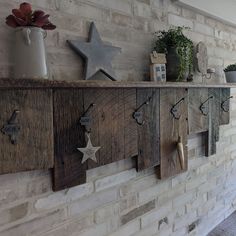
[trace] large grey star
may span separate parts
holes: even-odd
[[[67,41],[70,46],[72,49],[86,60],[86,75],[85,79],[87,80],[92,77],[99,71],[100,71],[106,75],[106,76],[112,80],[116,80],[115,78],[115,74],[111,63],[114,57],[120,52],[121,52],[121,48],[116,47],[109,45],[105,45],[102,41],[100,36],[94,23],[92,22],[90,27],[89,38],[89,42],[82,42],[78,40],[69,40]]]
[[[90,135],[91,134],[86,133],[88,141],[87,140],[87,144],[85,148],[77,148],[77,150],[79,150],[82,154],[83,152],[83,156],[82,163],[83,163],[89,159],[93,160],[93,161],[97,162],[96,155],[95,156],[96,152],[102,147],[94,147],[91,142]]]

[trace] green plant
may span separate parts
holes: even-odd
[[[159,31],[155,33],[156,39],[154,50],[155,50],[159,53],[165,53],[167,54],[169,50],[174,48],[179,60],[178,71],[178,76],[176,80],[179,81],[183,80],[187,69],[190,73],[193,69],[193,50],[194,52],[193,42],[183,34],[183,30],[188,29],[190,29],[186,27],[175,27],[171,28],[167,31]]]
[[[228,66],[224,69],[224,72],[236,71],[236,63],[234,64],[232,64]]]

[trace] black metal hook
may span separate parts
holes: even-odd
[[[86,116],[86,115],[90,109],[96,105],[95,103],[91,103],[83,114],[82,116]]]
[[[209,111],[205,105],[209,100],[214,98],[214,96],[211,96],[209,97],[201,104],[199,108],[201,112],[204,116],[207,116],[209,112]]]
[[[229,112],[229,105],[228,101],[232,98],[234,97],[232,96],[229,97],[221,103],[221,107],[224,112]]]
[[[178,117],[178,109],[177,108],[178,104],[179,104],[185,100],[185,97],[182,98],[177,102],[173,105],[170,111],[172,115],[174,118],[175,119],[179,120],[181,116],[180,114]]]
[[[13,144],[17,144],[17,138],[20,130],[20,126],[16,121],[17,115],[18,115],[20,111],[18,110],[14,110],[10,118],[7,123],[8,124],[5,124],[1,130],[2,133],[9,136],[10,138],[11,143]]]
[[[132,116],[136,121],[138,125],[144,125],[145,121],[144,122],[142,112],[138,111],[145,105],[148,105],[152,99],[152,96],[149,96],[151,97],[147,97],[149,98],[137,108],[135,110],[132,115]]]
[[[95,103],[91,103],[87,109],[85,111],[82,116],[81,116],[79,121],[81,125],[85,128],[86,132],[90,132],[92,131],[88,130],[88,126],[90,125],[91,121],[91,117],[87,116],[87,114],[91,108],[95,106],[96,105]]]

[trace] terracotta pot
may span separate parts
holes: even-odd
[[[15,37],[14,60],[14,78],[48,78],[48,74],[46,62],[46,54],[45,50],[44,39],[46,36],[46,31],[40,28],[34,27],[23,27],[15,30]]]
[[[167,55],[166,54],[167,66],[166,72],[167,74],[167,81],[176,82],[178,78],[179,74],[179,70],[180,60],[178,55],[176,51],[176,48],[173,47],[169,49]],[[187,81],[188,75],[189,75],[189,71],[187,69],[184,76],[184,78],[180,81]]]

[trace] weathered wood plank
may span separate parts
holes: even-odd
[[[188,126],[189,134],[197,133],[207,131],[208,129],[208,120],[207,116],[203,115],[200,109],[201,104],[205,102],[208,98],[208,89],[206,88],[202,88],[204,89],[189,89],[188,94],[189,92],[188,113]],[[208,106],[208,103],[205,105]]]
[[[52,88],[56,89],[61,88],[73,89],[74,88],[231,88],[236,87],[235,83],[210,84],[197,83],[189,82],[172,82],[160,83],[148,81],[99,81],[93,80],[89,81],[81,80],[63,81],[39,79],[23,79],[17,80],[10,78],[0,78],[0,89],[33,89]]]
[[[139,153],[137,163],[137,168],[139,171],[148,168],[156,166],[160,164],[160,138],[159,109],[160,92],[159,89],[137,89],[137,107],[139,107],[151,98],[148,105],[144,105],[140,110],[143,115],[143,119],[145,123],[142,125],[137,124],[138,130],[139,139],[138,143]]]
[[[79,147],[85,147],[84,131],[82,127],[80,126],[79,121],[80,118],[83,113],[83,91],[78,89],[74,90],[58,90],[54,92],[54,131],[55,153],[55,164],[53,172],[53,190],[56,191],[82,184],[86,182],[86,173],[87,165],[86,163],[82,164],[81,163],[83,155],[76,149]]]
[[[187,136],[188,126],[187,122],[188,114],[188,107],[187,100],[188,93],[186,89],[161,89],[160,92],[160,169],[159,174],[161,179],[176,175],[177,174],[187,170],[188,159],[187,158]],[[177,150],[177,145],[179,137],[181,137],[183,145],[184,151],[184,169],[181,169],[180,160]],[[179,119],[174,119],[170,111],[173,105],[177,103],[181,98],[185,98],[182,102],[177,105]]]
[[[219,134],[220,116],[220,89],[209,89],[209,97],[212,96],[214,97],[209,102],[209,106],[208,123],[209,129],[207,133],[207,139],[206,152],[206,156],[210,156],[216,154],[216,143],[219,139]]]
[[[230,120],[230,98],[229,100],[230,94],[230,89],[228,88],[224,88],[220,89],[220,106],[223,102],[224,103],[226,107],[225,106],[226,111],[224,111],[221,107],[220,112],[220,125],[224,125],[229,124]],[[228,113],[227,111],[228,109]]]
[[[136,89],[124,89],[124,121],[125,119],[124,128],[124,133],[125,153],[125,158],[128,158],[133,157],[138,155],[138,133],[137,126],[135,121],[132,117],[132,114],[136,108]]]
[[[10,141],[9,136],[5,135],[0,131],[0,152],[1,153],[0,164],[0,174],[10,173],[29,170],[44,169],[53,168],[53,123],[52,90],[29,90],[25,91],[17,90],[7,90],[5,91],[1,91],[0,96],[0,130],[2,129],[4,125],[8,122],[14,110],[19,110],[16,120],[20,127],[20,131],[17,140],[17,144],[13,145]]]
[[[86,109],[92,102],[96,104],[88,113],[91,118],[91,137],[92,143],[96,146],[100,146],[101,148],[97,153],[97,163],[91,160],[88,161],[88,169],[94,168],[99,166],[108,164],[137,154],[137,150],[135,153],[135,148],[137,148],[137,145],[132,146],[137,140],[137,136],[135,133],[135,129],[134,127],[135,123],[132,118],[132,113],[130,109],[135,107],[135,90],[129,90],[129,91],[113,89],[106,90],[104,89],[87,89],[84,95],[84,105]],[[132,132],[130,134],[130,137],[126,130],[127,129]]]

